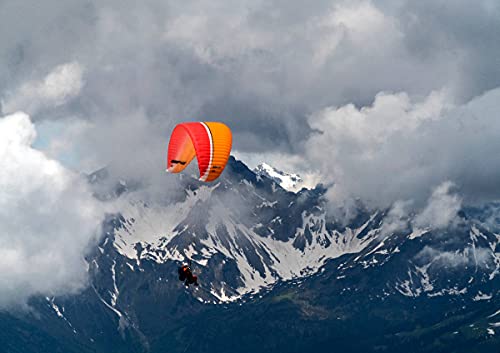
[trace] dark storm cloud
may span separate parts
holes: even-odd
[[[455,72],[454,82],[458,94],[464,99],[469,99],[480,94],[485,91],[498,87],[500,80],[500,67],[498,59],[500,55],[500,44],[498,37],[500,30],[500,3],[496,1],[481,1],[473,3],[464,0],[452,1],[441,1],[408,1],[404,6],[398,7],[396,14],[401,20],[401,24],[406,34],[406,44],[413,55],[424,60],[434,56],[441,56],[448,52],[450,62],[460,62],[459,72]]]
[[[83,1],[73,0],[61,2],[48,0],[44,2],[5,0],[0,3],[0,55],[1,59],[0,72],[0,88],[3,92],[11,90],[28,80],[40,77],[62,63],[72,61],[78,48],[83,48],[95,32],[93,28],[96,12],[91,3]]]
[[[364,165],[346,157],[363,150],[364,142],[346,141],[347,132],[339,135],[336,141],[326,141],[324,147],[329,156],[328,168],[318,168],[318,154],[309,156],[320,130],[325,137],[333,135],[310,119],[350,103],[357,107],[370,107],[379,92],[402,92],[413,102],[424,101],[433,91],[446,92],[444,105],[460,105],[500,85],[498,2],[485,0],[471,4],[465,1],[334,1],[316,1],[306,5],[301,1],[217,1],[200,0],[183,2],[169,1],[101,1],[33,2],[4,1],[0,6],[0,51],[3,63],[0,67],[0,93],[4,113],[20,110],[29,111],[34,122],[57,118],[73,127],[66,148],[78,150],[82,170],[110,164],[119,176],[142,179],[154,184],[153,175],[163,168],[168,135],[177,122],[189,120],[223,120],[234,130],[234,151],[250,154],[288,156],[304,169],[317,168],[326,180],[346,180],[345,192],[372,198],[373,183],[367,179],[353,190],[350,180],[359,179],[349,172],[363,170]],[[429,170],[427,176],[416,180],[409,193],[427,190],[424,200],[443,178],[481,190],[479,179],[469,176],[454,181],[456,174],[446,172],[437,179],[435,170]],[[62,67],[74,67],[73,74],[60,77],[68,90],[55,92],[47,81]],[[390,153],[398,151],[391,146],[371,164],[375,172],[398,159]],[[344,158],[333,163],[332,145],[342,146]],[[392,200],[408,195],[389,190],[382,198]],[[448,163],[459,166],[462,156],[455,154]],[[413,156],[418,147],[406,145],[407,155]],[[490,163],[490,175],[496,175],[495,163]],[[408,178],[394,183],[403,186]]]

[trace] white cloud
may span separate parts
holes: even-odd
[[[411,201],[396,201],[392,206],[384,220],[380,231],[382,236],[389,235],[395,232],[407,229],[409,227],[410,221],[409,216],[411,208]]]
[[[495,260],[490,249],[481,247],[473,248],[475,247],[467,247],[463,249],[455,251],[443,251],[426,245],[415,257],[416,260],[432,263],[433,265],[441,267],[463,267],[471,265],[485,268]]]
[[[433,192],[427,204],[420,214],[417,215],[415,219],[415,225],[422,228],[426,227],[437,228],[444,228],[450,225],[456,218],[458,212],[462,205],[462,200],[457,194],[453,194],[452,190],[455,185],[451,182],[447,181],[438,186]]]
[[[6,99],[1,102],[2,110],[4,114],[12,113],[19,110],[25,111],[32,114],[37,112],[41,109],[49,107],[56,107],[65,103],[70,99],[78,95],[83,85],[83,68],[76,62],[56,66],[43,80],[37,81],[31,81],[24,84],[12,93],[8,94]]]
[[[457,215],[462,205],[462,199],[455,192],[455,186],[451,181],[446,181],[441,184],[432,191],[432,194],[424,204],[415,206],[413,199],[404,201],[398,200],[393,203],[384,220],[381,230],[381,235],[389,235],[395,232],[409,229],[411,227],[423,229],[440,229],[445,228],[453,224],[457,219]]]
[[[305,160],[309,161],[334,186],[327,195],[334,205],[347,204],[353,199],[360,198],[370,207],[389,208],[396,200],[413,201],[413,210],[426,208],[420,218],[440,227],[440,221],[431,217],[436,207],[446,207],[443,212],[455,212],[461,198],[466,202],[499,198],[500,192],[494,181],[500,177],[500,160],[495,150],[499,148],[500,121],[498,117],[500,89],[494,89],[462,105],[454,105],[445,93],[433,93],[416,103],[405,93],[377,95],[372,105],[361,108],[350,105],[328,108],[310,117],[310,124],[320,132],[311,136],[305,146]],[[454,183],[460,192],[460,197],[446,194],[450,185],[447,181]],[[443,214],[443,221],[449,218],[450,214]],[[430,196],[437,186],[435,194]],[[425,205],[429,196],[429,205]]]
[[[409,141],[415,141],[418,136],[417,129],[426,122],[440,119],[442,112],[448,110],[444,93],[431,93],[423,102],[413,103],[406,93],[393,94],[383,93],[377,95],[372,106],[359,109],[351,104],[338,108],[327,108],[312,116],[309,121],[311,126],[321,132],[312,135],[306,143],[305,157],[330,182],[335,184],[329,195],[333,202],[342,203],[349,199],[360,197],[370,205],[389,207],[394,201],[411,199],[415,192],[416,183],[424,183],[419,178],[429,177],[432,171],[425,171],[426,166],[421,166],[418,159],[418,146],[408,146]],[[426,145],[419,148],[425,149]]]
[[[13,304],[23,304],[32,294],[59,295],[78,291],[86,285],[87,273],[84,256],[89,247],[98,237],[104,214],[103,206],[94,199],[85,182],[80,176],[64,168],[59,162],[47,158],[43,153],[32,148],[31,145],[36,137],[36,131],[28,116],[23,113],[16,113],[0,119],[0,157],[2,164],[0,171],[0,306],[4,307]]]

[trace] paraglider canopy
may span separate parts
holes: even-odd
[[[230,154],[232,143],[232,135],[230,130],[225,124],[218,122],[190,122],[178,124],[174,129],[171,135],[168,148],[167,171],[173,173],[178,173],[185,169],[195,156],[197,157],[200,176],[199,180],[209,182],[218,178],[226,166]]]

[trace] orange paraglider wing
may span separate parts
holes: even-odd
[[[173,131],[170,140],[168,149],[167,172],[178,173],[185,169],[195,156],[197,157],[201,181],[209,182],[217,179],[224,169],[227,163],[230,154],[232,143],[232,135],[230,130],[225,124],[217,122],[192,122],[188,123],[182,123],[176,126]]]

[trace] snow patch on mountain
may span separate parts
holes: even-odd
[[[473,299],[473,301],[490,300],[493,296],[490,294],[485,294],[480,291],[479,292]]]
[[[205,201],[209,198],[212,191],[218,187],[218,183],[214,186],[203,186],[195,190],[186,190],[187,195],[185,201],[167,205],[147,204],[142,201],[134,194],[120,200],[118,208],[120,209],[125,221],[120,229],[115,232],[115,240],[114,244],[119,253],[131,259],[138,260],[138,254],[135,248],[137,244],[144,243],[159,246],[158,242],[166,243],[177,234],[173,230],[178,225],[180,220],[186,219],[189,213],[196,203]],[[177,252],[173,252],[168,258],[179,260],[184,258]]]

